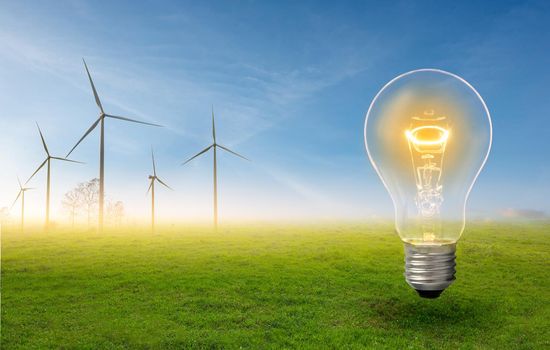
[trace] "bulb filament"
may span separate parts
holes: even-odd
[[[424,241],[434,242],[435,238],[436,226],[438,224],[438,216],[443,200],[441,178],[444,154],[448,139],[450,134],[448,128],[445,128],[446,117],[436,117],[434,111],[425,111],[422,117],[413,117],[410,129],[405,131],[405,135],[408,141],[417,189],[416,205],[422,218],[422,225]]]

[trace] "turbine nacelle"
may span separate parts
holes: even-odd
[[[150,183],[147,193],[149,193],[149,192],[153,186],[153,184],[156,180],[157,181],[168,189],[173,190],[173,189],[159,178],[156,174],[156,165],[153,150],[151,147],[151,154],[153,171],[153,175],[148,175],[148,179],[151,180]]]
[[[83,162],[78,161],[69,159],[66,157],[62,157],[52,156],[50,153],[38,123],[36,123],[46,156],[44,160],[27,180],[25,184],[29,182],[43,167],[53,159],[63,161],[75,163],[84,164]]]
[[[93,93],[95,101],[100,111],[98,119],[92,124],[84,134],[67,154],[66,157],[68,157],[74,150],[97,126],[100,122],[104,121],[106,117],[116,119],[153,126],[162,127],[162,125],[141,121],[121,116],[114,115],[106,113],[105,112],[94,84],[84,58],[83,61],[87,74]],[[103,139],[103,134],[101,136]]]
[[[26,191],[34,189],[35,188],[28,187],[24,187],[19,178],[18,176],[17,178],[18,182],[20,189],[20,190],[13,203],[10,209],[15,205],[17,201]]]

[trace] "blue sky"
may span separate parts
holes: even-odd
[[[164,218],[205,219],[211,216],[211,155],[182,167],[178,164],[210,143],[210,105],[215,104],[219,141],[254,160],[250,163],[226,154],[220,156],[220,214],[222,219],[326,219],[392,216],[392,203],[366,157],[362,135],[365,112],[377,91],[395,75],[418,68],[438,68],[458,74],[470,82],[484,98],[492,114],[494,130],[493,148],[489,160],[470,196],[468,211],[471,218],[499,217],[504,213],[536,210],[550,214],[550,140],[548,87],[550,82],[550,6],[544,1],[455,2],[430,1],[420,2],[279,2],[257,1],[206,2],[14,1],[0,1],[0,93],[1,163],[0,207],[9,206],[17,193],[16,175],[27,178],[44,157],[34,122],[39,121],[52,153],[64,155],[98,116],[81,58],[85,57],[107,112],[161,123],[167,127],[158,129],[109,120],[106,126],[106,191],[110,199],[125,201],[128,216],[147,216],[149,202],[145,194],[150,167],[149,152],[151,144],[157,152],[159,173],[176,191],[158,191],[159,215]],[[71,155],[87,165],[53,164],[52,201],[56,218],[64,217],[59,204],[62,194],[78,183],[96,176],[99,133],[95,132]],[[37,190],[27,196],[30,214],[39,217],[43,214],[45,172],[32,181]]]

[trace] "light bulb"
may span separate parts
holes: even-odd
[[[367,152],[370,160],[392,199],[395,211],[395,227],[405,246],[405,275],[407,283],[417,291],[421,297],[436,298],[455,280],[455,258],[456,244],[465,227],[465,206],[470,191],[489,154],[492,137],[492,128],[490,115],[485,103],[477,91],[465,80],[454,74],[434,69],[420,69],[403,74],[388,82],[375,96],[366,115],[364,135]]]

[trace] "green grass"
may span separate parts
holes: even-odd
[[[550,347],[550,224],[469,224],[458,246],[457,281],[437,300],[420,299],[404,280],[402,244],[389,224],[333,224],[326,226],[257,226],[230,227],[215,235],[204,229],[167,230],[159,234],[110,232],[105,234],[63,232],[22,234],[4,231],[2,239],[1,349],[32,349],[61,348],[70,349],[293,348],[339,348],[526,349]]]

